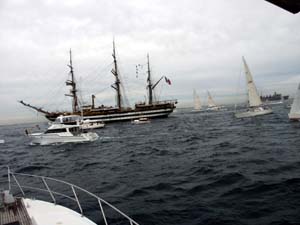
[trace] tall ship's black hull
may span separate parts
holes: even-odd
[[[175,106],[176,101],[169,101],[169,103],[152,105],[148,105],[138,106],[134,109],[126,109],[122,110],[114,109],[96,109],[86,110],[82,112],[71,113],[67,112],[63,112],[49,113],[45,114],[45,116],[48,120],[53,121],[60,115],[82,115],[83,119],[85,120],[89,119],[90,120],[108,123],[113,122],[125,121],[137,119],[142,118],[162,118],[167,117],[173,112],[176,107]]]

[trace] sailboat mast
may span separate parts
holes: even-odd
[[[147,54],[147,63],[148,71],[147,69],[148,76],[147,81],[148,83],[147,88],[148,86],[148,90],[149,102],[147,103],[152,104],[153,102],[153,90],[151,78],[150,62],[149,61],[149,54]]]
[[[113,54],[112,54],[114,61],[114,69],[111,71],[112,73],[115,77],[115,86],[111,86],[116,90],[117,94],[117,105],[120,110],[121,108],[121,96],[120,83],[120,79],[119,79],[117,63],[115,49],[115,43],[113,40]]]
[[[70,64],[68,65],[70,69],[71,79],[72,80],[67,80],[66,83],[67,86],[71,86],[70,94],[66,94],[66,96],[69,96],[73,98],[72,103],[72,107],[73,113],[78,111],[78,98],[76,93],[77,93],[76,87],[76,83],[74,78],[74,74],[72,62],[72,53],[71,48],[69,53],[70,55]]]

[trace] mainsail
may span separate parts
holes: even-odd
[[[200,110],[201,108],[201,103],[199,95],[197,94],[195,90],[194,90],[193,94],[194,100],[194,110]]]
[[[245,71],[247,81],[248,93],[249,106],[252,107],[254,107],[262,105],[262,103],[257,91],[256,87],[253,80],[251,73],[247,64],[244,57],[243,56],[243,60]]]
[[[300,114],[300,84],[299,84],[296,95],[294,98],[291,108],[290,112],[291,116],[293,114]]]
[[[207,100],[208,107],[216,107],[217,106],[211,95],[209,91],[207,91],[208,97],[208,102]]]

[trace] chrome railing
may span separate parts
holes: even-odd
[[[28,174],[22,173],[16,173],[11,171],[8,166],[8,183],[9,191],[11,192],[13,186],[18,187],[23,197],[27,197],[26,196],[24,189],[29,189],[37,191],[46,192],[49,194],[54,204],[58,204],[55,196],[61,196],[65,198],[69,199],[77,203],[78,208],[82,216],[85,216],[83,210],[82,205],[79,199],[76,191],[80,191],[96,199],[98,203],[101,214],[104,221],[105,225],[109,225],[108,220],[104,210],[103,205],[108,207],[123,217],[128,221],[130,225],[139,225],[139,224],[120,210],[114,206],[103,199],[88,191],[78,186],[65,181],[48,177]],[[41,188],[24,185],[22,185],[17,177],[30,177],[41,180],[45,187],[46,188]],[[49,181],[56,182],[68,186],[72,192],[74,196],[70,196],[59,192],[52,190],[49,185]],[[15,184],[12,183],[15,182]]]

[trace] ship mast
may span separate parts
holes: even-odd
[[[148,102],[149,100],[148,104],[152,104],[153,102],[153,88],[151,78],[151,73],[149,59],[149,54],[147,54],[147,63],[148,71],[147,69],[148,76],[147,80],[148,84],[147,86],[148,90],[148,95],[149,99]]]
[[[78,110],[78,100],[77,96],[76,83],[74,78],[74,74],[72,62],[72,55],[71,48],[69,53],[70,55],[70,64],[68,65],[70,69],[71,79],[72,80],[67,80],[66,83],[67,86],[71,86],[70,94],[65,94],[65,95],[73,98],[72,101],[72,107],[73,113],[77,112]]]
[[[117,63],[115,49],[115,43],[113,40],[113,54],[112,54],[114,61],[114,67],[111,72],[112,72],[112,73],[115,77],[115,84],[111,86],[116,90],[117,94],[117,107],[121,110],[122,105],[121,104],[121,96],[120,83],[120,79],[119,79]]]

